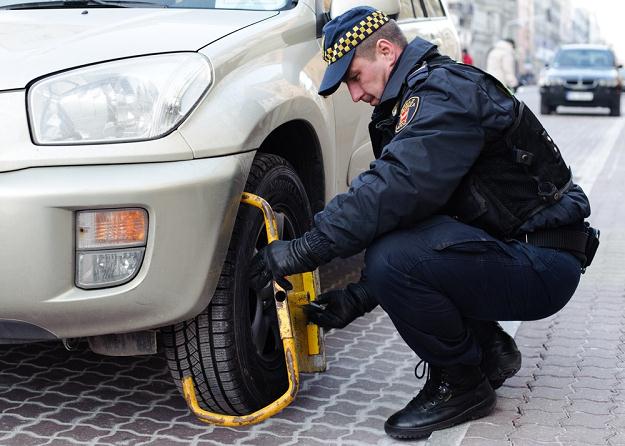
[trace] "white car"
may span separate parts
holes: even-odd
[[[266,243],[259,211],[238,202],[244,189],[266,198],[277,212],[283,238],[301,235],[327,200],[347,188],[349,181],[367,167],[373,156],[367,130],[371,107],[353,103],[344,85],[332,97],[322,98],[316,93],[326,65],[320,55],[320,30],[329,17],[358,4],[352,0],[334,0],[327,11],[319,0],[0,0],[0,339],[0,344],[62,339],[68,346],[77,339],[87,339],[93,351],[111,355],[155,353],[160,335],[177,385],[183,376],[193,375],[202,407],[226,413],[249,413],[281,394],[287,384],[271,291],[253,293],[246,282],[250,256]],[[458,37],[440,0],[373,0],[369,3],[397,16],[409,38],[417,34],[438,44],[443,54],[459,57]]]

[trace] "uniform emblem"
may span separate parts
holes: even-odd
[[[403,105],[401,109],[398,122],[395,129],[396,133],[400,132],[405,126],[409,124],[416,114],[419,105],[420,99],[418,96],[413,96],[406,100]]]

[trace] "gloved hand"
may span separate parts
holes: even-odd
[[[263,288],[273,278],[284,290],[292,290],[292,285],[284,277],[289,275],[313,270],[330,260],[332,256],[329,251],[329,241],[319,232],[314,230],[306,233],[302,237],[287,241],[277,240],[260,250],[252,259],[250,269],[250,286],[257,291]]]
[[[357,318],[374,309],[378,304],[374,297],[370,293],[362,283],[352,283],[347,286],[346,289],[334,290],[319,295],[317,299],[311,303],[303,306],[303,309],[310,321],[324,328],[343,328]]]

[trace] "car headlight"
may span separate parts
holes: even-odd
[[[550,76],[546,76],[541,80],[540,85],[543,86],[560,86],[565,84],[565,80],[561,78],[557,77]]]
[[[608,87],[615,87],[619,85],[621,81],[617,78],[608,78],[606,79],[600,79],[598,80],[598,84],[599,86]]]
[[[139,57],[98,64],[65,72],[48,77],[34,83],[28,92],[29,117],[33,138],[36,144],[46,145],[105,143],[145,140],[158,138],[171,131],[187,116],[210,86],[212,81],[212,72],[208,58],[198,53],[174,53]]]

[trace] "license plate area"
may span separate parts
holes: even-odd
[[[570,101],[591,101],[595,98],[593,92],[574,92],[570,91],[566,93],[566,99]]]

